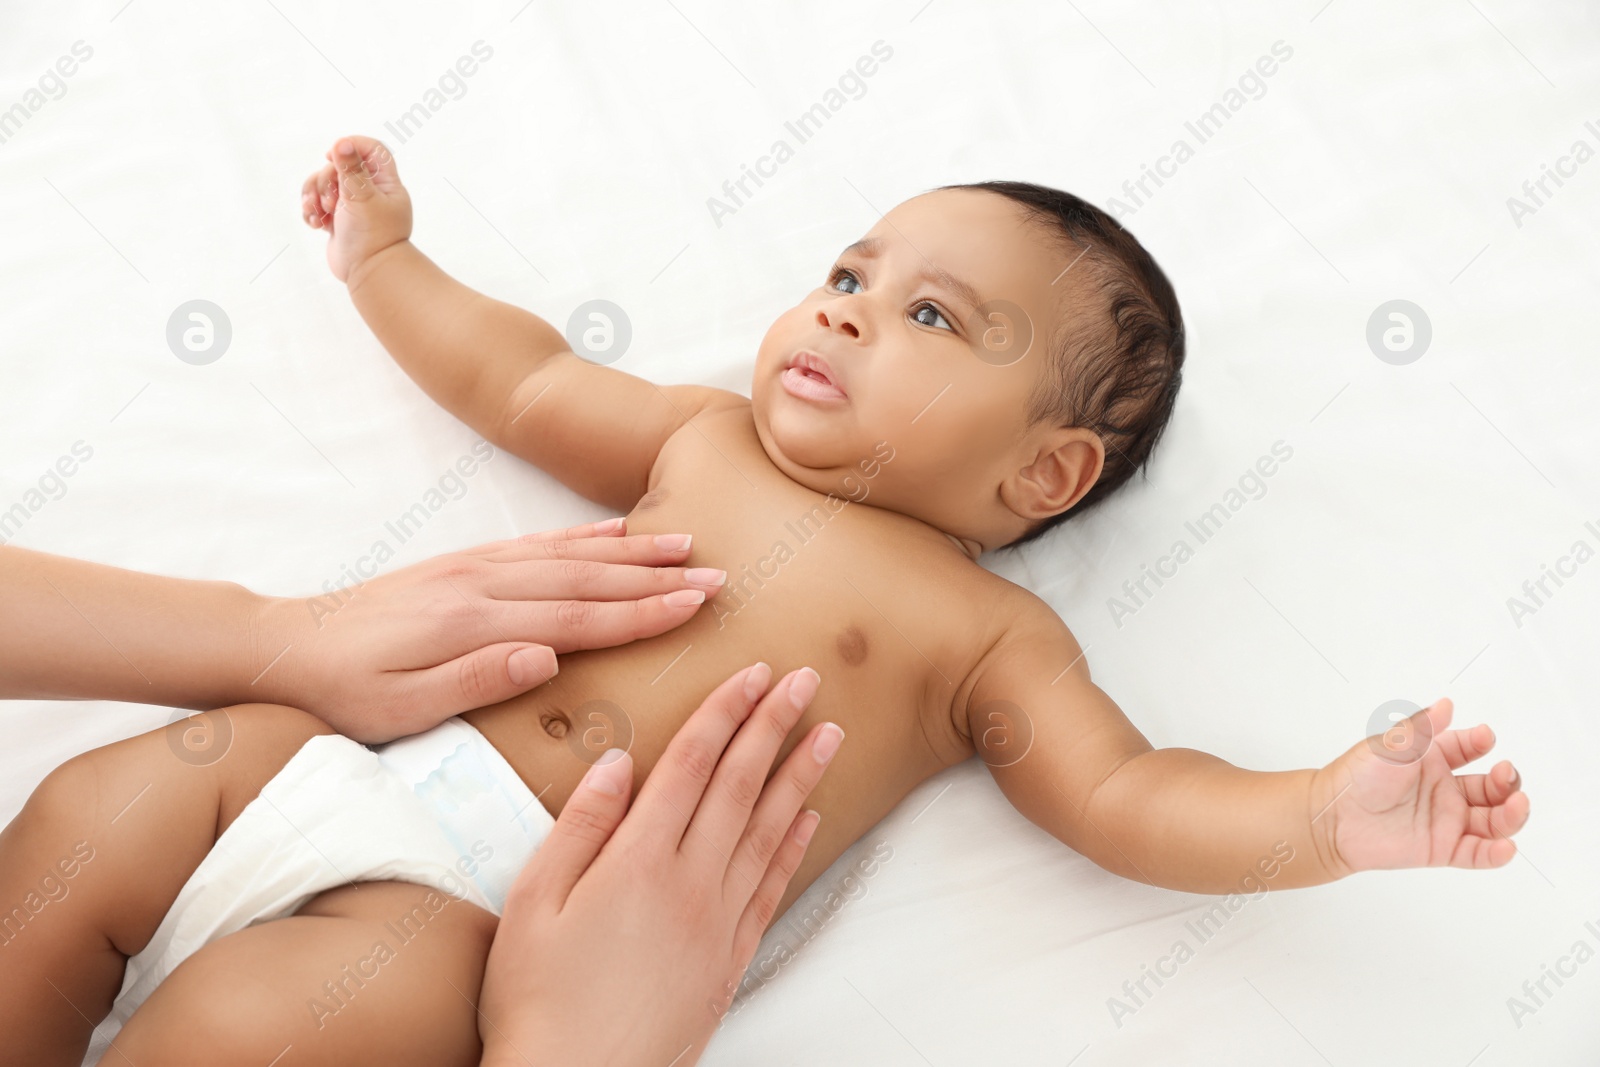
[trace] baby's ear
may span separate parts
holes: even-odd
[[[1066,511],[1080,500],[1096,483],[1104,463],[1104,447],[1097,434],[1082,428],[1054,428],[1030,440],[1031,457],[1001,485],[1001,498],[1015,514],[1031,522],[1048,518]]]

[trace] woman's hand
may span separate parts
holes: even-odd
[[[720,685],[677,733],[648,778],[630,812],[631,758],[616,749],[591,768],[562,811],[556,825],[512,886],[489,957],[478,1008],[485,1065],[668,1065],[686,1067],[696,1061],[718,1024],[815,830],[820,816],[799,810],[836,751],[844,733],[830,722],[810,730],[762,789],[774,757],[817,689],[817,674],[808,667],[785,676],[764,698],[772,671],[759,662]]]
[[[622,518],[598,524],[525,536],[433,558],[348,589],[318,597],[272,601],[262,607],[252,660],[267,666],[253,687],[254,699],[285,703],[311,711],[354,740],[374,743],[428,729],[451,715],[508,699],[545,682],[557,672],[556,653],[618,645],[667,631],[689,619],[708,595],[714,595],[726,576],[719,570],[673,566],[687,559],[690,539],[686,535],[624,536]]]
[[[0,699],[101,699],[205,709],[240,703],[277,702],[308,709],[358,741],[377,742],[429,728],[453,714],[516,696],[553,675],[556,652],[613,645],[664,632],[686,621],[726,578],[720,570],[681,567],[689,552],[688,536],[625,537],[622,518],[603,523],[522,537],[428,560],[356,587],[308,599],[265,599],[236,584],[155,576],[5,545],[0,553]]]

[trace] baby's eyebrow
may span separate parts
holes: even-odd
[[[923,256],[925,265],[918,273],[918,277],[933,284],[942,286],[954,293],[974,309],[981,307],[985,302],[981,294],[967,281],[935,266]],[[866,258],[875,258],[883,253],[886,243],[881,237],[867,237],[853,243],[845,248],[841,256],[853,254]]]

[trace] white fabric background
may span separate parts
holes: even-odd
[[[1192,335],[1178,414],[1149,474],[1097,513],[994,567],[1048,597],[1087,647],[1096,678],[1155,743],[1199,748],[1262,770],[1323,764],[1360,737],[1384,700],[1455,698],[1459,725],[1490,721],[1534,798],[1520,858],[1500,872],[1389,872],[1253,901],[1120,1028],[1106,1006],[1213,901],[1119,880],[1053,842],[1013,812],[975,761],[924,785],[819,883],[802,909],[843,888],[854,898],[723,1026],[706,1064],[1317,1064],[1580,1065],[1600,1056],[1600,962],[1588,962],[1518,1027],[1506,1003],[1600,924],[1600,836],[1592,783],[1600,563],[1588,563],[1518,628],[1505,603],[1600,521],[1595,343],[1600,161],[1589,161],[1519,228],[1505,202],[1580,139],[1600,147],[1600,17],[1591,4],[1481,1],[1186,4],[904,2],[750,5],[702,0],[616,4],[198,3],[104,1],[0,7],[0,107],[11,107],[79,39],[94,56],[0,148],[1,510],[81,439],[95,454],[14,543],[168,574],[228,578],[277,594],[316,592],[469,449],[473,435],[413,387],[367,331],[298,215],[298,187],[337,135],[362,131],[388,139],[416,203],[416,242],[457,278],[562,324],[580,301],[604,296],[628,310],[635,339],[620,367],[661,382],[696,381],[743,390],[763,330],[890,206],[935,184],[1000,177],[1042,181],[1107,204],[1280,39],[1294,55],[1127,221],[1175,280]],[[395,561],[604,514],[525,463],[496,457]],[[67,755],[164,723],[166,708],[5,704],[0,817],[12,817],[38,779]],[[1281,439],[1294,457],[1138,614],[1115,626],[1106,603]],[[882,39],[894,55],[736,214],[716,226],[705,204]],[[194,297],[215,301],[232,320],[232,347],[208,367],[180,363],[164,343],[167,316]],[[1364,341],[1369,314],[1395,297],[1418,303],[1432,320],[1432,347],[1410,366],[1380,362]],[[404,145],[384,130],[480,39],[494,56]],[[875,844],[893,856],[860,885],[842,879]]]

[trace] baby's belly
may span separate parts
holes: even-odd
[[[708,602],[692,621],[662,636],[615,648],[564,654],[557,678],[521,697],[464,715],[504,756],[552,815],[558,815],[588,767],[611,746],[628,749],[635,764],[635,795],[678,730],[711,691],[737,671],[761,659],[773,668],[775,681],[800,666],[812,666],[822,676],[818,694],[780,751],[780,761],[814,724],[831,720],[847,734],[841,750],[808,804],[822,815],[822,822],[795,881],[795,893],[890,810],[913,786],[957,759],[961,753],[935,753],[925,730],[927,672],[907,660],[914,652],[886,625],[840,614],[837,599],[829,604],[781,603],[775,594],[765,605],[753,600],[734,617],[721,617]],[[813,620],[816,636],[805,641],[801,620]],[[821,588],[814,593],[825,600],[837,594]]]

